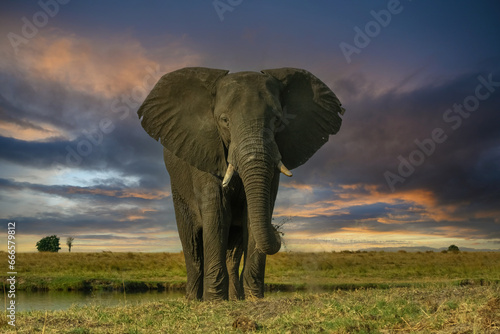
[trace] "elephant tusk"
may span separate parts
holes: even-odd
[[[222,183],[222,187],[227,187],[234,173],[234,166],[231,164],[229,164],[225,175]]]
[[[281,161],[278,163],[278,167],[280,170],[280,172],[289,177],[293,177],[291,176],[293,175],[290,170],[287,169]]]

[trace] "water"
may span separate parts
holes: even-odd
[[[16,311],[53,310],[65,310],[74,305],[78,306],[95,305],[106,307],[113,306],[122,306],[157,301],[177,299],[185,296],[184,292],[179,292],[165,291],[161,292],[155,291],[126,293],[115,291],[72,292],[60,291],[48,291],[38,292],[16,291]],[[292,295],[292,292],[282,292],[276,291],[274,292],[266,292],[266,297],[280,297]],[[0,302],[6,299],[2,292]],[[5,301],[9,304],[9,298]],[[0,306],[5,310],[5,306]]]
[[[159,292],[155,291],[130,293],[116,292],[97,291],[91,292],[72,292],[56,291],[36,292],[16,291],[16,311],[44,310],[64,310],[69,308],[73,305],[81,306],[88,305],[98,305],[106,307],[111,306],[122,306],[126,305],[164,300],[169,299],[184,298],[184,292]],[[10,301],[7,298],[7,303]]]

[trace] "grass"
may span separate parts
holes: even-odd
[[[268,257],[268,264],[266,270],[266,283],[271,287],[302,289],[317,286],[329,288],[374,286],[379,287],[414,285],[432,283],[445,283],[466,284],[470,281],[488,282],[500,280],[500,252],[482,253],[427,253],[343,252],[341,253],[280,253]],[[186,272],[182,253],[21,253],[17,254],[16,268],[19,273],[17,289],[22,290],[63,290],[120,289],[124,286],[129,291],[151,289],[170,289],[183,288],[186,280]],[[2,273],[7,272],[7,261],[3,261],[5,268],[0,268]]]
[[[151,289],[173,289],[182,288],[186,280],[186,271],[182,254],[162,253],[118,253],[105,252],[101,253],[18,253],[16,257],[16,268],[19,274],[17,289],[31,291],[42,290],[66,290],[121,289],[124,285],[128,291],[137,291]]]
[[[181,299],[105,308],[97,306],[73,307],[68,310],[47,312],[37,311],[21,313],[17,318],[17,333],[41,332],[45,327],[45,333],[231,333],[255,329],[263,333],[434,333],[498,333],[500,329],[500,285],[483,286],[428,287],[423,289],[403,288],[343,291],[315,294],[297,294],[291,297],[274,297],[256,300],[229,302],[191,302]],[[2,323],[0,330],[6,333],[15,333],[7,324]]]
[[[350,284],[381,284],[430,283],[455,281],[459,283],[468,280],[490,281],[500,280],[500,253],[496,252],[486,253],[469,253],[465,252],[453,253],[413,253],[399,252],[395,253],[383,252],[344,252],[340,253],[282,253],[269,257],[268,264],[269,270],[266,276],[266,282],[280,282],[286,284],[294,284],[308,282],[321,285]],[[296,278],[300,278],[299,283]]]
[[[278,293],[264,299],[215,303],[205,302],[191,302],[181,299],[135,304],[125,302],[117,307],[88,306],[71,308],[63,311],[42,311],[19,312],[17,316],[17,333],[41,332],[45,329],[45,333],[188,333],[205,332],[214,333],[239,332],[255,329],[264,333],[483,333],[500,333],[500,253],[422,253],[344,252],[339,253],[281,253],[268,257],[266,280],[270,288],[308,290],[326,287],[329,292],[304,292],[282,296]],[[123,288],[130,290],[141,288],[157,289],[161,287],[181,288],[185,280],[183,254],[149,253],[21,253],[17,254],[18,288],[27,290],[46,289],[61,290]],[[13,332],[4,317],[0,317],[0,332]]]

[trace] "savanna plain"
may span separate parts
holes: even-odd
[[[121,290],[125,297],[120,306],[106,307],[98,305],[76,306],[61,311],[25,311],[16,313],[16,327],[9,326],[5,315],[0,318],[0,333],[229,333],[251,331],[266,333],[500,333],[500,252],[394,252],[352,252],[306,253],[284,252],[268,257],[266,272],[267,289],[272,292],[263,299],[248,298],[243,301],[210,302],[188,301],[182,298],[140,303],[127,302],[126,295],[137,291],[154,290],[182,290],[185,284],[186,274],[182,253],[21,253],[17,254],[17,289],[26,291],[55,290],[72,291]],[[3,277],[4,290],[8,288]]]

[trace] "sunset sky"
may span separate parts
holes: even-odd
[[[161,75],[189,65],[241,71],[285,67],[304,68],[317,76],[336,93],[346,110],[340,132],[334,136],[306,164],[294,170],[293,178],[282,177],[274,217],[276,223],[283,222],[285,251],[324,251],[355,250],[370,247],[447,247],[453,243],[461,247],[500,250],[500,2],[408,0],[358,1],[227,1],[96,1],[43,0],[39,1],[3,1],[0,7],[0,188],[1,249],[6,250],[7,221],[16,221],[17,251],[36,251],[35,244],[43,236],[57,234],[64,245],[67,236],[75,237],[73,251],[180,251],[168,176],[162,158],[162,147],[143,130],[135,111]]]

